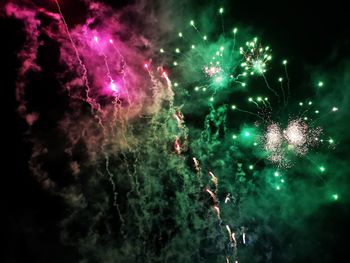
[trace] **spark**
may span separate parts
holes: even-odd
[[[210,171],[209,170],[209,175],[211,178],[211,180],[215,186],[216,191],[217,191],[218,185],[218,180],[216,176],[215,178],[215,175]]]
[[[235,233],[233,233],[231,234],[232,240],[234,245],[236,246],[237,242],[236,243]]]
[[[232,239],[232,233],[230,228],[227,224],[226,227],[226,228],[228,232],[229,239],[232,243],[233,240]]]
[[[181,111],[176,111],[175,115],[174,113],[174,118],[175,118],[178,124],[178,127],[181,128],[182,128],[182,126],[184,122],[183,117],[184,119],[183,113],[182,115]]]
[[[220,222],[221,222],[220,209],[217,205],[214,205],[213,207],[217,214],[218,220]]]
[[[228,193],[225,198],[224,202],[227,203],[230,201],[230,193]]]
[[[215,205],[217,203],[217,199],[215,194],[208,188],[206,188],[205,190],[208,194],[209,192],[209,194],[211,197]]]
[[[179,139],[180,138],[176,138],[175,142],[174,143],[174,149],[177,154],[181,154],[181,145]]]
[[[110,85],[110,89],[115,92],[119,92],[118,91],[117,85],[113,82],[111,82]]]
[[[194,157],[192,158],[193,160],[195,169],[198,173],[200,170],[200,165],[198,160]]]

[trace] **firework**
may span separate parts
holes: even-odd
[[[300,119],[289,120],[287,127],[283,131],[277,123],[273,123],[268,126],[265,134],[263,138],[263,143],[268,155],[268,159],[279,166],[287,167],[291,165],[293,156],[301,156],[306,155],[310,148],[316,146],[319,141],[318,139],[322,132],[322,130],[320,127],[310,128],[303,120],[299,118]]]
[[[266,68],[267,64],[272,58],[271,54],[271,50],[269,46],[264,47],[259,43],[257,38],[254,38],[254,40],[249,42],[246,42],[246,50],[242,47],[240,47],[240,54],[242,54],[245,60],[241,65],[244,69],[245,71],[246,72],[242,74],[245,74],[249,71],[252,76],[256,73],[258,74],[262,74],[266,72]]]
[[[29,164],[38,181],[71,202],[74,213],[63,222],[65,238],[75,227],[75,222],[84,222],[88,235],[78,238],[86,261],[89,255],[99,255],[98,262],[121,261],[137,261],[144,257],[146,261],[182,261],[186,251],[190,255],[186,260],[204,259],[208,250],[210,255],[226,250],[220,259],[238,263],[237,248],[248,261],[255,261],[250,252],[257,250],[267,255],[270,251],[269,232],[272,228],[268,219],[269,211],[284,210],[294,198],[281,199],[291,193],[289,186],[300,160],[305,159],[322,181],[327,182],[329,167],[325,157],[316,163],[314,151],[320,145],[330,146],[325,150],[333,149],[338,142],[335,134],[324,135],[319,120],[342,109],[332,105],[324,114],[317,101],[303,101],[294,107],[287,68],[287,60],[282,60],[281,70],[284,75],[279,74],[270,82],[275,73],[271,63],[272,57],[271,48],[258,39],[235,28],[229,30],[224,21],[224,7],[217,9],[221,32],[206,32],[196,20],[190,20],[188,27],[173,35],[179,36],[168,46],[156,46],[171,41],[148,39],[162,33],[152,30],[153,21],[140,26],[129,20],[131,10],[136,13],[144,9],[129,7],[120,14],[103,4],[87,1],[87,21],[74,26],[67,24],[59,2],[55,1],[58,14],[51,14],[43,24],[34,9],[30,13],[36,29],[34,36],[27,30],[37,50],[42,35],[56,43],[60,55],[58,64],[64,69],[55,80],[67,94],[68,107],[62,110],[62,118],[54,121],[53,130],[62,138],[63,143],[48,132],[47,139],[41,135],[33,134],[33,153]],[[45,171],[61,148],[73,176],[71,180],[57,179],[56,171]],[[26,72],[22,68],[17,85],[17,94],[22,94]],[[328,196],[333,202],[342,197],[341,192],[331,188]],[[30,126],[39,119],[39,114],[33,113],[24,116]],[[96,247],[114,248],[106,253],[94,253]],[[22,95],[18,101],[21,106],[27,105]],[[324,89],[326,81],[318,81],[317,86]],[[36,57],[36,51],[29,56],[32,64]],[[52,147],[52,141],[59,141],[60,146]],[[268,244],[261,249],[255,248],[263,242]],[[114,214],[107,214],[112,206]],[[313,194],[319,194],[322,190],[317,189]],[[179,246],[179,240],[187,244]]]

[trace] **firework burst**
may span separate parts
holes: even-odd
[[[295,119],[289,121],[286,128],[282,130],[279,124],[275,123],[270,124],[267,128],[262,141],[268,157],[267,158],[272,162],[276,164],[280,167],[290,167],[292,164],[293,156],[302,156],[306,154],[312,147],[316,146],[319,142],[319,137],[323,130],[319,127],[314,128],[310,128],[301,118]]]

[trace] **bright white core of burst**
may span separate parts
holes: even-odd
[[[268,126],[266,136],[266,142],[265,146],[267,150],[271,151],[275,150],[281,146],[283,138],[282,137],[279,126],[276,124],[270,124],[272,125]]]
[[[286,129],[283,131],[284,137],[288,142],[290,144],[293,146],[301,146],[306,143],[307,131],[307,125],[303,123],[302,123],[298,120],[293,120],[288,124],[287,129]]]

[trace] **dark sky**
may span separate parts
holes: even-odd
[[[1,45],[1,61],[2,65],[1,76],[5,111],[2,129],[6,134],[3,138],[3,152],[5,164],[1,172],[2,213],[1,238],[4,244],[0,253],[0,261],[5,263],[30,262],[77,262],[77,254],[73,249],[63,246],[59,240],[59,231],[58,224],[65,214],[60,199],[42,190],[35,179],[29,173],[27,164],[32,146],[25,139],[26,124],[16,113],[15,87],[16,71],[19,65],[16,55],[22,44],[24,39],[20,23],[13,19],[8,19],[2,14],[0,19]],[[287,54],[296,65],[291,71],[291,75],[305,77],[310,77],[308,69],[312,66],[317,68],[321,64],[323,69],[333,69],[344,60],[348,60],[350,53],[350,36],[348,7],[345,1],[259,1],[252,0],[248,1],[226,1],[225,7],[232,23],[250,26],[263,33],[265,38],[269,40],[272,46],[279,46],[277,56]],[[322,257],[325,250],[329,258],[328,262],[347,262],[347,260],[335,261],[335,257],[347,256],[348,241],[345,232],[350,221],[350,212],[347,204],[339,204],[326,207],[321,219],[317,215],[308,222],[318,235],[314,251],[315,255],[310,255],[310,261],[306,261],[307,256],[301,257],[307,262],[319,262],[316,257]],[[198,1],[198,8],[206,3],[212,1]],[[104,1],[110,4],[117,1]],[[117,3],[116,7],[123,4]],[[75,10],[69,10],[73,14]]]

